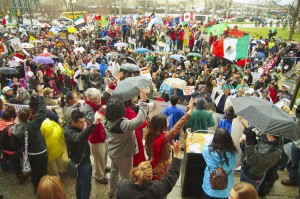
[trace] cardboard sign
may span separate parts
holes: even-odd
[[[12,38],[14,39],[10,39],[11,45],[13,47],[14,51],[20,51],[24,48],[22,48],[22,44],[19,38]]]
[[[256,83],[254,82],[258,81],[262,74],[257,72],[252,72],[253,79],[253,83]]]
[[[59,34],[61,39],[67,39],[67,36],[65,32],[62,32]]]
[[[141,75],[151,80],[152,79],[151,76],[149,69],[146,67],[142,67],[144,68],[140,68],[140,71]]]
[[[183,91],[184,95],[188,95],[186,96],[191,95],[191,92],[192,94],[195,90],[195,87],[193,86],[186,86],[186,89]]]
[[[48,33],[48,37],[50,38],[54,38],[54,32],[50,31]]]

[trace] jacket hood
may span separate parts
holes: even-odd
[[[119,119],[115,121],[111,121],[104,119],[104,122],[103,122],[105,129],[107,129],[108,131],[112,131],[111,130],[119,120]]]
[[[2,120],[0,120],[0,131],[2,131],[8,126],[12,124],[13,124],[13,122],[9,122]]]
[[[15,136],[20,138],[21,137],[22,137],[26,130],[26,123],[18,123],[20,124],[15,124],[12,130],[12,134]]]

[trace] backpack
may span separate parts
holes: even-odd
[[[212,173],[210,173],[210,180],[211,188],[214,190],[223,190],[227,188],[228,184],[228,175],[224,169],[223,170],[222,164],[222,160],[221,163],[220,161],[221,165],[220,167],[216,161],[215,161],[210,152],[209,152],[212,158],[215,162],[217,166],[217,170],[216,168]],[[209,172],[211,171],[210,170],[208,166]]]

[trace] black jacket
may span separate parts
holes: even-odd
[[[86,128],[82,131],[82,130],[72,126],[73,125],[67,125],[65,129],[65,138],[68,150],[68,153],[69,157],[72,161],[73,162],[77,164],[80,160],[82,156],[84,148],[85,146],[84,157],[80,163],[84,163],[90,161],[90,149],[88,141],[88,136],[94,131],[95,125],[91,124]]]
[[[38,153],[45,150],[46,149],[46,145],[41,133],[40,129],[42,124],[45,119],[46,115],[46,111],[45,98],[44,96],[39,96],[38,101],[38,111],[33,120],[26,123],[26,128],[28,132],[28,152],[31,153]]]
[[[165,176],[159,181],[155,180],[148,183],[140,186],[127,179],[121,181],[118,186],[116,199],[121,199],[161,199],[163,198],[171,191],[179,177],[180,173],[180,170],[181,160],[173,157],[172,161],[171,166],[166,176]]]

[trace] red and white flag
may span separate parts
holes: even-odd
[[[193,21],[194,19],[194,12],[190,11],[192,12],[184,13],[183,16],[183,21]]]

